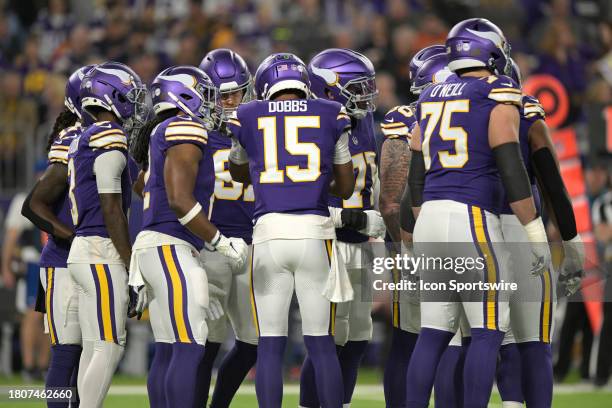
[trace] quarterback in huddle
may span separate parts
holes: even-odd
[[[66,86],[65,109],[57,118],[48,146],[48,167],[24,203],[23,214],[50,236],[40,261],[41,298],[52,346],[47,387],[77,387],[81,408],[102,407],[126,344],[126,319],[148,317],[154,337],[154,354],[146,381],[150,407],[229,407],[247,375],[254,367],[256,396],[260,408],[282,407],[284,360],[289,334],[290,306],[296,296],[306,354],[300,373],[299,408],[350,408],[362,359],[373,336],[372,301],[363,276],[371,259],[370,243],[384,244],[388,257],[417,253],[425,257],[472,257],[486,260],[476,269],[485,286],[470,297],[431,300],[426,293],[395,290],[387,304],[392,316],[392,339],[383,379],[387,408],[426,408],[435,388],[435,407],[486,408],[496,379],[504,407],[551,407],[553,385],[551,347],[557,288],[572,294],[579,288],[585,253],[539,100],[521,91],[521,76],[503,32],[488,19],[461,20],[448,34],[446,42],[417,51],[408,66],[414,103],[390,108],[381,123],[382,145],[378,148],[374,120],[378,93],[374,66],[367,56],[351,49],[331,48],[318,52],[307,63],[294,53],[269,54],[253,71],[238,52],[223,48],[205,53],[199,66],[183,65],[164,68],[148,86],[126,64],[110,61],[82,67],[71,75]],[[545,205],[562,236],[565,256],[556,275],[541,214]],[[141,197],[143,220],[133,244],[128,231],[132,192]],[[220,363],[212,391],[213,368],[230,324],[235,341]],[[503,298],[495,283],[516,281],[524,301]],[[441,279],[435,268],[418,267],[416,278],[427,284]],[[468,250],[458,254],[449,243],[461,243]],[[387,280],[400,281],[398,270]]]

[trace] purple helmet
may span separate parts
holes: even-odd
[[[375,73],[373,65],[367,57],[353,50],[333,48],[322,51],[313,57],[308,66],[309,73],[312,83],[312,92],[319,98],[333,99],[343,104],[350,115],[358,119],[365,117],[367,113],[375,110],[374,101],[378,94],[375,79]]]
[[[412,83],[415,79],[417,70],[426,60],[435,55],[442,54],[446,55],[446,47],[443,45],[434,45],[423,48],[414,55],[409,64],[409,78]]]
[[[303,92],[307,98],[310,97],[310,82],[306,66],[302,60],[294,54],[288,53],[276,53],[269,56],[261,63],[256,72],[255,77],[255,88],[257,98],[261,100],[269,100],[275,94],[280,91],[287,90],[295,90]]]
[[[423,62],[421,66],[417,70],[410,89],[413,94],[418,95],[430,85],[447,81],[449,77],[454,76],[454,74],[447,68],[447,59],[446,54],[436,54]]]
[[[71,74],[66,85],[65,92],[64,105],[82,121],[82,110],[80,98],[80,87],[84,76],[96,65],[87,65],[78,69]]]
[[[215,87],[207,74],[200,69],[192,66],[175,66],[163,70],[154,80],[151,86],[151,91],[153,107],[155,114],[171,109],[178,109],[186,114],[190,116],[200,118],[211,130],[214,126],[214,120],[213,116],[217,93]]]
[[[146,97],[146,88],[137,74],[130,68],[124,64],[117,62],[105,62],[94,67],[84,76],[80,89],[81,104],[83,110],[91,114],[90,109],[96,107],[104,109],[115,114],[120,120],[128,132],[136,130],[143,125],[147,118],[148,112]]]
[[[454,72],[461,69],[470,68],[485,68],[496,74],[508,74],[510,69],[510,47],[502,31],[494,24],[487,19],[477,18],[471,18],[463,21],[455,25],[449,32],[446,43],[449,69]]]
[[[522,77],[519,66],[518,65],[512,58],[509,58],[510,62],[510,69],[509,76],[520,86],[522,86]]]
[[[252,77],[249,69],[245,61],[240,55],[229,49],[216,49],[205,55],[198,67],[205,72],[211,80],[220,95],[242,91],[243,95],[241,103],[246,103],[252,99]],[[222,120],[226,120],[236,108],[225,108],[218,103],[217,109],[220,114],[219,116]],[[218,102],[222,101],[219,97]]]

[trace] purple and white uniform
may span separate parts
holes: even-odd
[[[414,230],[415,253],[423,253],[427,256],[470,256],[487,259],[482,278],[484,282],[494,283],[502,280],[505,272],[505,255],[494,252],[492,244],[503,241],[499,216],[499,204],[503,190],[496,164],[488,139],[490,113],[500,103],[521,106],[521,91],[509,77],[492,75],[484,78],[466,77],[454,78],[445,83],[431,86],[422,92],[416,109],[426,172],[422,206]],[[450,302],[443,308],[432,302],[421,303],[421,327],[457,332],[461,304],[471,327],[507,331],[509,322],[508,303],[498,300],[496,291],[483,291],[483,302]],[[451,249],[428,244],[437,242],[474,242],[473,246],[460,246],[460,253],[450,255]],[[423,270],[422,280],[427,281],[435,271]]]
[[[70,274],[81,292],[89,295],[79,296],[79,315],[97,316],[96,320],[80,319],[83,340],[110,342],[121,345],[125,344],[125,322],[127,311],[127,275],[126,268],[110,238],[105,224],[100,201],[100,194],[121,194],[124,213],[127,214],[131,201],[131,181],[127,164],[128,160],[127,137],[122,127],[114,122],[96,122],[88,127],[72,141],[68,154],[68,174],[70,211],[76,234],[70,250],[68,262]]]
[[[287,336],[287,312],[295,289],[301,310],[309,312],[302,314],[302,330],[304,335],[319,336],[334,333],[335,304],[330,303],[322,294],[329,273],[332,245],[335,231],[329,215],[328,204],[330,199],[328,191],[333,177],[333,165],[349,163],[350,159],[347,143],[350,120],[344,108],[338,103],[321,99],[301,99],[280,101],[254,101],[239,107],[236,118],[229,120],[228,125],[235,140],[229,159],[237,164],[249,163],[250,177],[254,188],[255,202],[251,284],[251,300],[256,328],[260,336]]]
[[[48,239],[41,253],[40,262],[40,276],[45,292],[46,321],[52,345],[59,344],[81,344],[81,331],[78,323],[77,294],[67,268],[67,263],[70,247],[59,242],[52,236],[48,234]],[[68,165],[68,152],[70,144],[83,130],[78,122],[76,125],[62,130],[53,143],[48,154],[48,166],[55,164]],[[67,225],[72,225],[68,195],[68,189],[66,184],[66,190],[53,206],[54,213],[61,222]],[[61,306],[67,299],[71,299],[70,303],[73,307],[67,308]]]

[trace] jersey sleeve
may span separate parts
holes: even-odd
[[[188,117],[179,116],[174,120],[169,122],[166,126],[164,133],[165,144],[167,148],[177,145],[186,143],[193,144],[203,150],[205,149],[208,141],[208,134],[204,125]]]
[[[510,78],[506,76],[499,76],[493,75],[488,77],[482,78],[482,79],[485,84],[485,91],[488,98],[498,103],[507,104],[512,104],[522,108],[522,92],[517,84]]]
[[[386,114],[384,119],[380,126],[385,139],[398,139],[406,141],[410,140],[412,131],[416,123],[416,117],[412,107],[403,105],[405,106],[398,106],[392,109]]]
[[[57,163],[64,164],[68,164],[68,153],[70,145],[72,141],[78,132],[80,128],[76,127],[73,127],[62,130],[54,141],[48,153],[48,164]]]
[[[96,127],[89,138],[89,147],[95,150],[100,149],[107,150],[114,149],[127,151],[127,136],[122,128],[116,124],[108,122],[107,124],[95,124]]]
[[[537,98],[530,96],[523,96],[523,113],[525,117],[535,121],[539,119],[545,119],[545,113],[544,109]]]

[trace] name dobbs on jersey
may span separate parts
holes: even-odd
[[[268,110],[270,113],[275,112],[305,112],[307,109],[307,100],[284,100],[282,101],[270,101],[268,104]]]

